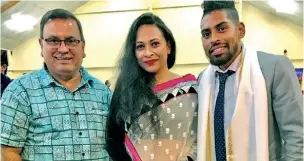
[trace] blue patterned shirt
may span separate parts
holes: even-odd
[[[111,96],[109,89],[97,79],[93,77],[83,68],[80,69],[82,77],[81,83],[78,85],[76,90],[72,92],[57,82],[49,73],[45,68],[22,76],[11,83],[7,88],[3,95],[1,103],[1,144],[23,149],[21,156],[23,160],[45,161],[60,160],[81,160],[108,161],[109,159],[107,152],[104,148],[105,144],[105,128]]]

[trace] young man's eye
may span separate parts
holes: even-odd
[[[209,32],[204,32],[203,34],[202,32],[202,36],[204,39],[208,39],[210,37],[211,33]]]
[[[226,29],[226,27],[224,26],[220,27],[218,29],[219,32],[224,32]]]

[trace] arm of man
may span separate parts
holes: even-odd
[[[272,90],[272,102],[276,120],[277,121],[281,137],[284,141],[283,149],[284,161],[303,161],[303,98],[297,77],[296,78],[295,70],[291,62],[288,58],[284,56],[280,56],[277,61],[275,69],[274,80]]]
[[[21,154],[22,148],[8,147],[10,146],[1,145],[1,157],[3,160],[4,161],[22,161],[20,154]]]
[[[28,103],[28,99],[26,99],[27,96],[23,89],[21,85],[16,82],[12,82],[5,91],[1,100],[1,131],[0,129],[1,138],[0,142],[1,146],[1,156],[4,161],[17,161],[22,160],[21,155],[22,150],[26,141],[28,131],[29,123],[30,107]]]

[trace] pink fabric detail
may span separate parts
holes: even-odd
[[[140,157],[132,143],[127,134],[125,134],[125,142],[128,149],[132,156],[132,159],[134,159],[134,161],[142,161]]]
[[[174,79],[169,81],[155,86],[154,88],[154,92],[159,92],[159,91],[167,89],[176,85],[179,83],[187,81],[196,81],[196,80],[195,76],[191,74],[188,74],[179,78]]]

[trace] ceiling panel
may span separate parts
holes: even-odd
[[[298,9],[294,14],[280,13],[276,12],[275,9],[274,9],[268,5],[267,1],[246,1],[248,0],[244,1],[243,2],[248,4],[265,11],[269,13],[273,14],[293,23],[300,26],[303,26],[303,1],[296,1],[298,8]]]
[[[58,8],[62,8],[68,10],[72,12],[87,2],[88,1],[21,1],[3,13],[1,15],[1,48],[10,49],[12,49],[16,47],[25,41],[39,34],[39,22],[42,17],[47,11]],[[7,20],[9,20],[12,14],[18,13],[19,12],[33,16],[38,19],[37,23],[32,31],[28,31],[19,33],[14,31],[9,30],[4,24]]]
[[[1,6],[5,5],[6,4],[10,2],[8,1],[1,1]]]

